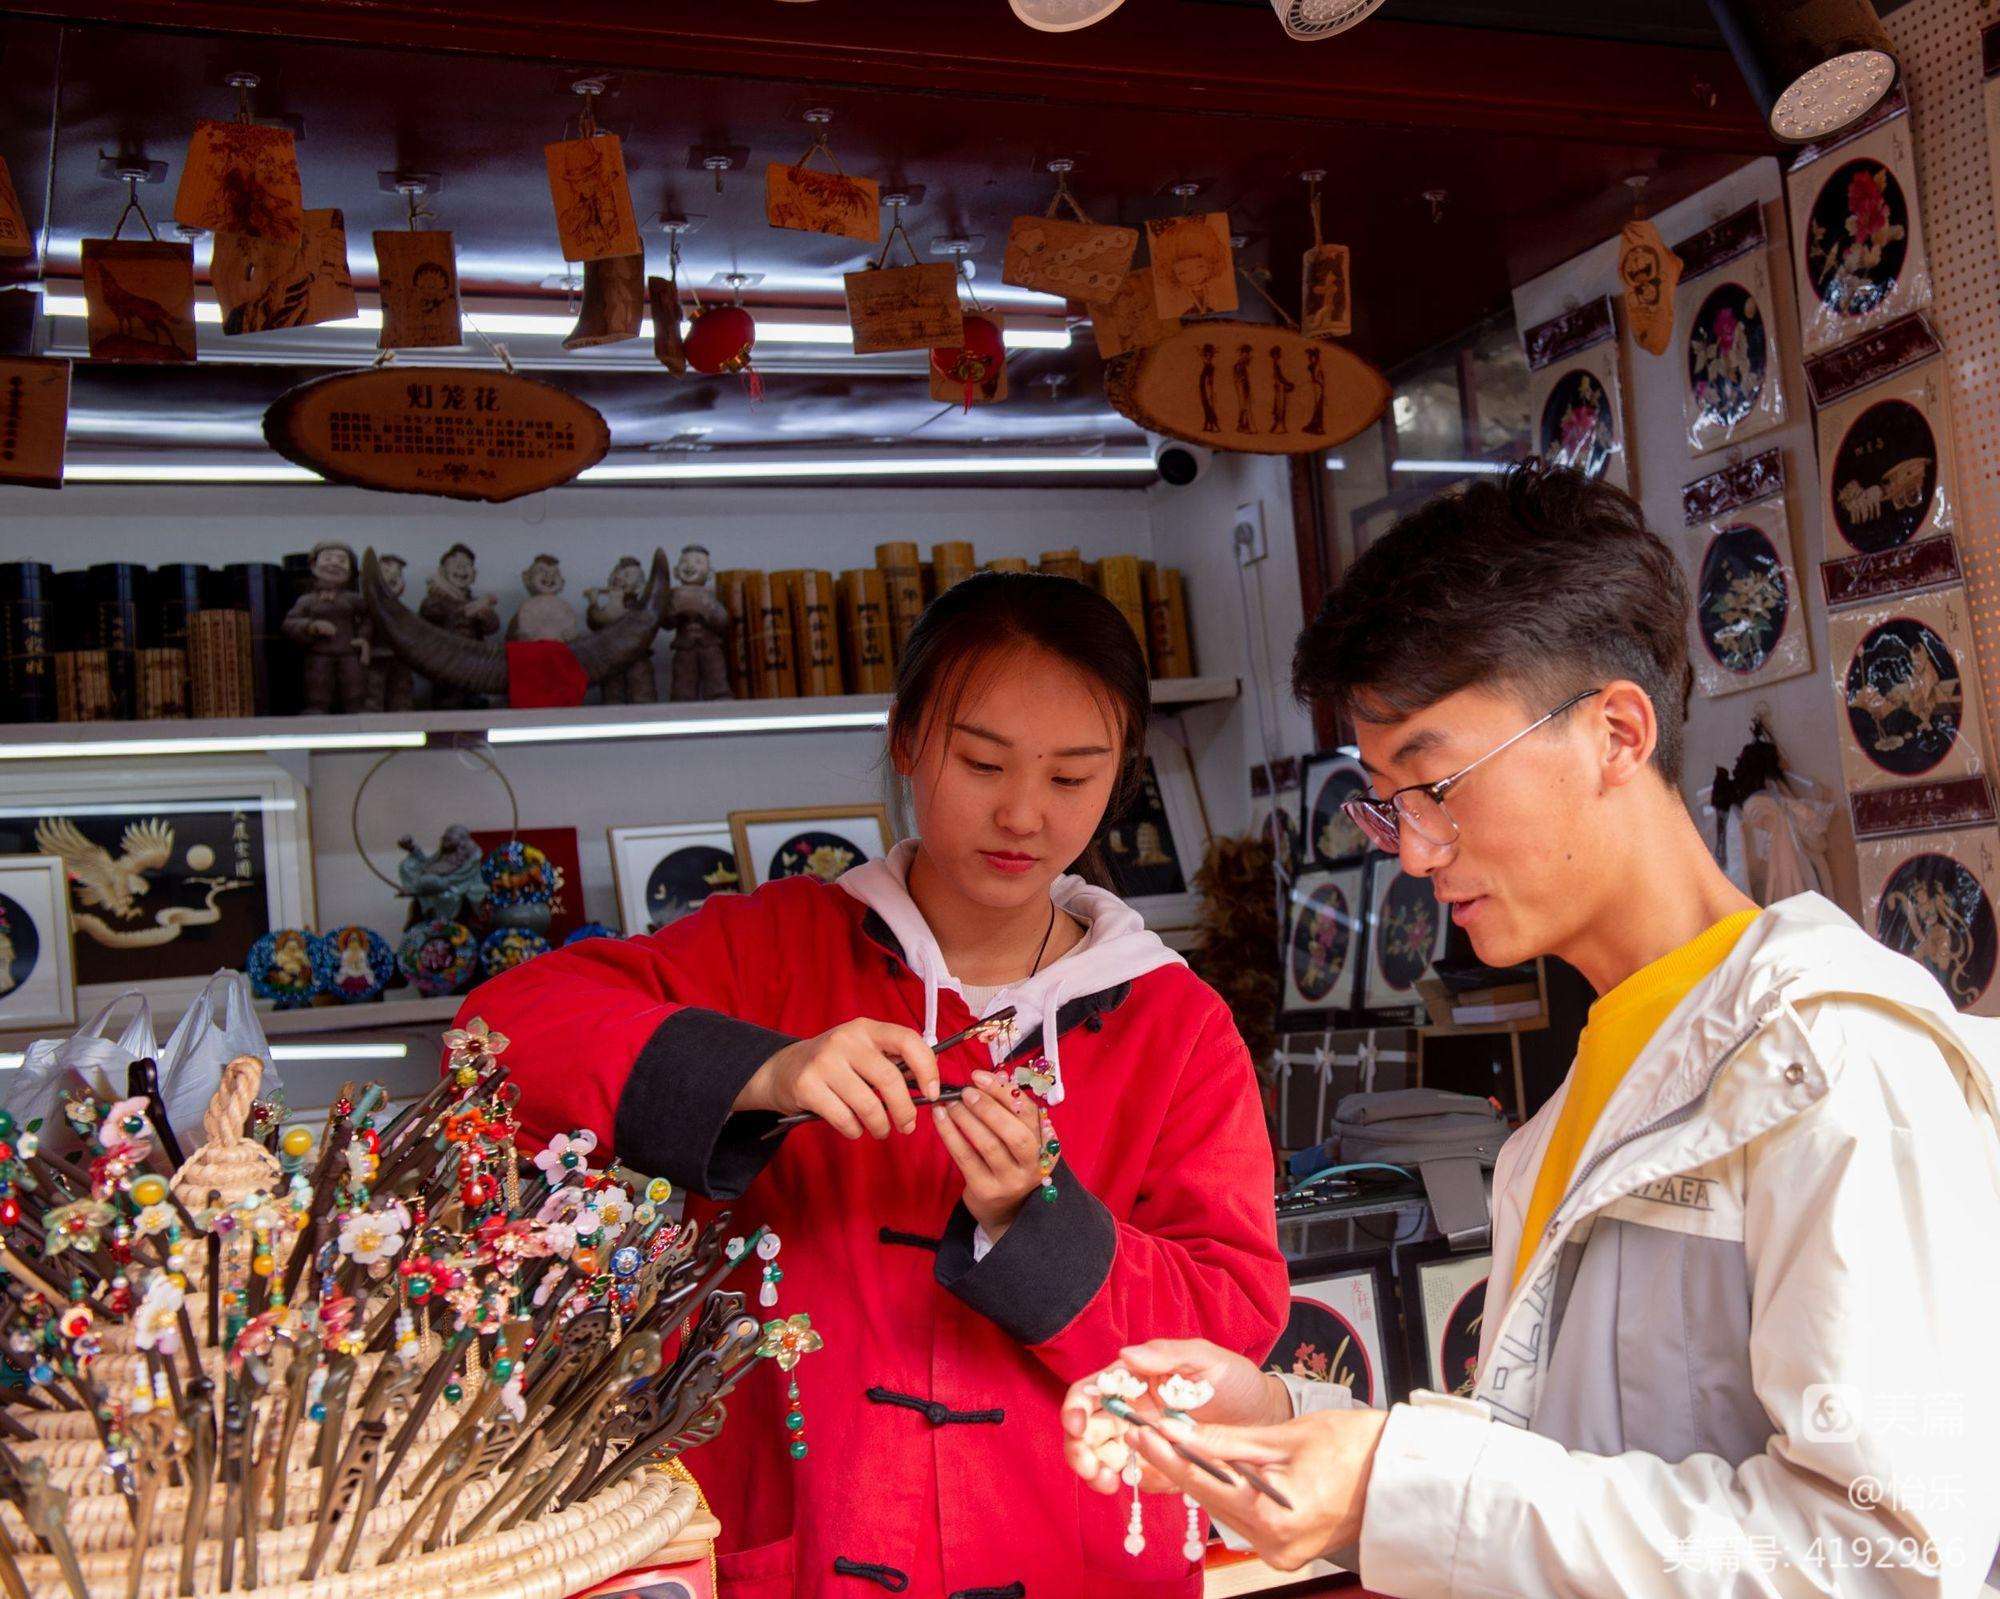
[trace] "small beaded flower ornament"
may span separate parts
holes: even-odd
[[[1158,1385],[1157,1393],[1167,1415],[1176,1419],[1189,1419],[1191,1413],[1207,1405],[1214,1397],[1214,1385],[1204,1380],[1190,1379],[1176,1372]],[[1204,1559],[1206,1545],[1199,1504],[1190,1496],[1182,1495],[1187,1517],[1183,1554],[1190,1563],[1199,1563]]]

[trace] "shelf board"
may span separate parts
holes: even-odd
[[[369,1031],[400,1026],[440,1029],[455,1016],[464,996],[447,996],[438,998],[395,999],[369,1003],[317,1006],[288,1010],[257,1008],[258,1019],[268,1038]]]
[[[133,757],[272,750],[306,750],[325,754],[484,739],[496,745],[761,735],[821,731],[880,731],[889,707],[888,695],[848,695],[793,699],[538,709],[436,710],[345,715],[60,724],[0,724],[0,772],[8,759]],[[1241,689],[1234,676],[1156,680],[1152,703],[1162,712],[1236,699]]]

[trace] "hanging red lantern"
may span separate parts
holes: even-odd
[[[697,372],[712,375],[743,372],[753,398],[762,398],[761,378],[749,367],[755,340],[755,322],[750,312],[739,305],[724,305],[707,308],[695,314],[682,345],[688,365]]]
[[[967,313],[964,318],[960,345],[932,349],[931,365],[946,381],[962,384],[964,397],[963,408],[969,412],[976,390],[990,384],[1004,365],[1006,355],[1002,331],[994,321],[979,313]]]

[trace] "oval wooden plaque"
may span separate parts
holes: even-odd
[[[1336,445],[1357,435],[1381,416],[1390,396],[1389,383],[1376,368],[1339,345],[1308,339],[1284,327],[1229,320],[1191,322],[1162,342],[1119,358],[1106,369],[1106,395],[1113,407],[1147,429],[1220,450],[1256,453],[1303,453]]]
[[[567,483],[608,453],[609,428],[598,411],[553,385],[494,370],[394,365],[321,377],[285,392],[267,409],[263,432],[274,451],[334,482],[380,490],[498,503]]]

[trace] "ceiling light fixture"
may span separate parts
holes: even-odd
[[[879,730],[887,725],[888,707],[863,711],[824,711],[722,716],[636,722],[587,722],[489,728],[487,735],[489,744],[527,744],[777,732]]]
[[[1392,463],[1392,471],[1416,474],[1443,475],[1503,475],[1514,469],[1515,462],[1471,459],[1399,459]]]
[[[1894,89],[1899,69],[1891,44],[1870,0],[1709,0],[1710,8],[1758,106],[1776,137],[1796,144],[1831,137],[1864,117]]]
[[[43,742],[17,736],[0,745],[0,760],[23,760],[199,754],[266,753],[294,751],[417,748],[427,743],[422,731],[401,730],[376,733],[317,733],[123,739],[83,742]]]
[[[1272,0],[1273,7],[1288,35],[1294,39],[1309,42],[1328,38],[1353,28],[1379,8],[1385,0]]]
[[[1090,26],[1106,18],[1118,9],[1124,0],[1008,0],[1017,18],[1031,28],[1047,32],[1069,32]]]

